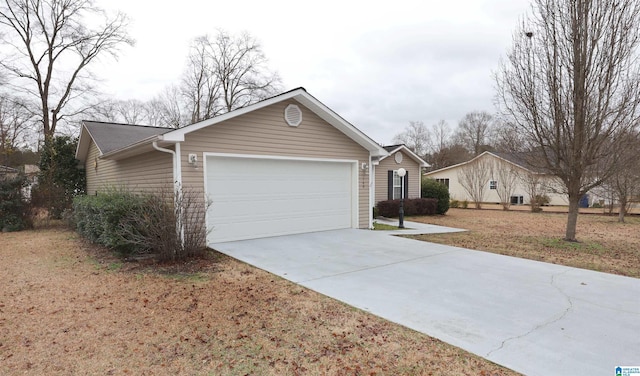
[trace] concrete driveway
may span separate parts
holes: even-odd
[[[614,375],[615,366],[640,366],[640,279],[630,278],[390,236],[387,232],[348,229],[215,244],[216,250],[321,293],[389,320],[437,338],[527,375]],[[408,223],[408,227],[420,227],[415,232],[445,232],[459,230]]]

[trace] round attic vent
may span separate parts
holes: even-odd
[[[285,119],[288,125],[291,126],[296,127],[301,123],[302,119],[302,112],[298,106],[293,104],[289,104],[285,109],[285,114],[284,112]]]

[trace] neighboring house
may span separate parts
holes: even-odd
[[[486,177],[482,179],[483,203],[501,203],[498,191],[501,180],[514,178],[513,189],[508,201],[514,205],[530,204],[531,200],[529,186],[534,178],[539,184],[539,192],[549,198],[549,205],[568,205],[568,197],[562,193],[562,187],[558,180],[553,176],[526,166],[525,162],[515,154],[501,153],[487,151],[466,162],[429,172],[423,175],[447,186],[452,200],[473,202],[474,201],[461,182],[464,172],[473,169],[486,169],[487,173]]]
[[[172,129],[83,121],[76,156],[86,166],[87,194],[95,194],[113,187],[124,187],[136,191],[157,191],[173,184],[198,192],[212,203],[206,215],[207,228],[212,229],[207,238],[207,244],[219,242],[344,228],[372,228],[373,186],[369,178],[375,174],[374,162],[388,154],[386,150],[311,95],[302,87],[240,109],[178,129]]]
[[[11,167],[0,165],[0,179],[9,179],[14,178],[18,175],[19,171],[16,169]]]
[[[383,147],[389,154],[380,158],[375,166],[374,184],[375,188],[375,197],[374,204],[380,201],[387,200],[405,198],[419,198],[421,195],[421,181],[422,169],[431,166],[404,145],[393,145]],[[403,168],[407,171],[403,181],[397,174],[398,169]]]

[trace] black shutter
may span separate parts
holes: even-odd
[[[404,193],[403,198],[408,198],[409,186],[409,173],[410,172],[406,171],[406,175],[404,177]]]
[[[392,200],[393,198],[393,170],[388,170],[388,200]]]

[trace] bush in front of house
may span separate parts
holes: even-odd
[[[0,231],[4,232],[11,231],[19,231],[28,228],[32,226],[30,215],[30,207],[23,191],[27,184],[27,180],[25,176],[21,174],[13,178],[0,179]]]
[[[448,188],[443,184],[438,182],[434,179],[427,178],[423,178],[421,185],[421,198],[432,198],[437,199],[437,214],[443,215],[449,210],[450,206],[450,196]]]
[[[95,243],[105,246],[126,256],[146,254],[153,254],[159,261],[179,260],[204,254],[207,234],[204,214],[208,206],[202,203],[197,192],[184,190],[174,194],[173,188],[163,188],[151,194],[137,194],[123,190],[114,189],[96,196],[79,196],[74,199],[73,217],[77,230],[82,236]]]
[[[129,238],[131,233],[144,233],[145,229],[131,218],[144,216],[145,208],[151,205],[150,197],[137,195],[121,190],[111,190],[105,193],[94,196],[79,196],[73,199],[73,221],[76,225],[78,233],[92,242],[99,244],[125,255],[145,253],[149,250],[132,243]]]
[[[404,213],[406,216],[419,215],[435,215],[437,212],[437,200],[430,198],[418,198],[414,199],[404,199]],[[385,201],[380,201],[376,206],[378,215],[385,217],[395,217],[399,216],[400,200],[387,200]]]

